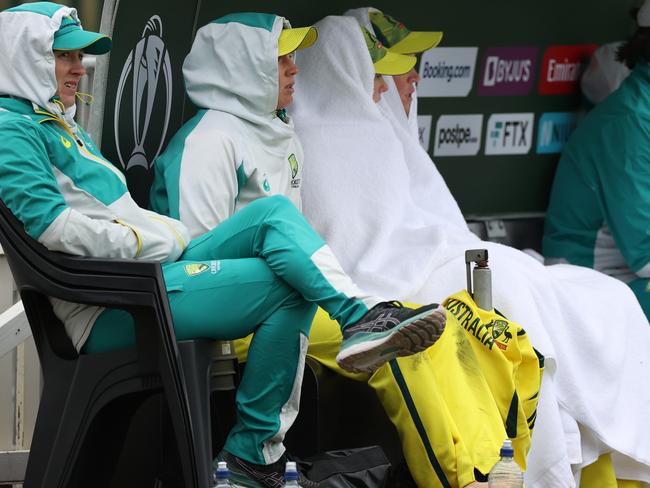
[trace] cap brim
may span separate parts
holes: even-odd
[[[387,75],[400,75],[409,72],[415,65],[417,60],[416,57],[393,53],[389,51],[387,51],[385,56],[373,64],[376,74]]]
[[[424,32],[412,31],[403,39],[390,48],[388,48],[391,52],[399,54],[417,54],[428,50],[435,47],[440,43],[443,36],[443,32]]]
[[[317,29],[310,25],[310,27],[306,27],[286,29],[282,30],[278,42],[278,56],[283,56],[292,52],[309,47],[316,42],[318,35]]]
[[[70,50],[83,49],[85,53],[96,55],[104,54],[110,51],[112,44],[110,37],[99,33],[77,29],[61,35],[54,40],[53,49],[58,50]]]

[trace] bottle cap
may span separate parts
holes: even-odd
[[[286,462],[285,473],[285,481],[289,481],[298,480],[298,475],[296,463],[291,461]]]
[[[512,443],[510,439],[505,439],[500,451],[500,456],[503,457],[513,457],[514,455],[514,450],[512,446]]]
[[[219,480],[228,479],[230,474],[227,465],[228,464],[224,461],[220,461],[217,466],[216,475],[216,479]]]

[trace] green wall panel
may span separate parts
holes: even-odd
[[[633,32],[634,23],[627,13],[637,0],[549,0],[542,2],[508,0],[448,2],[424,2],[411,0],[392,2],[377,0],[373,5],[403,21],[411,30],[443,30],[445,35],[440,47],[478,47],[478,52],[473,83],[468,96],[419,98],[419,114],[432,116],[430,154],[433,154],[436,123],[441,115],[483,114],[481,147],[475,156],[434,156],[435,162],[467,216],[543,212],[547,206],[548,193],[559,154],[536,154],[538,122],[543,113],[576,111],[582,102],[578,93],[563,95],[538,95],[538,80],[544,51],[551,45],[599,44],[623,39]],[[259,0],[192,0],[184,3],[181,12],[178,2],[155,1],[121,2],[114,35],[116,49],[111,56],[108,99],[115,100],[118,80],[128,54],[142,36],[147,19],[156,13],[163,21],[165,47],[169,52],[173,74],[173,109],[164,141],[168,140],[181,123],[193,114],[194,109],[183,96],[180,68],[196,28],[222,15],[235,11],[275,12],[288,17],[294,25],[310,24],[329,14],[339,14],[360,4],[345,0],[334,0],[316,3],[310,2]],[[535,63],[535,78],[529,94],[516,96],[480,96],[477,91],[483,58],[489,48],[534,47],[538,49]],[[494,113],[534,113],[534,124],[530,152],[522,155],[485,155],[487,120]],[[103,150],[116,162],[113,122],[110,101],[105,116]],[[148,157],[155,152],[156,141],[146,143]],[[133,168],[135,173],[148,171],[145,165]],[[141,103],[136,119],[146,116]],[[144,174],[134,180],[146,182],[150,177]],[[153,110],[163,110],[157,98]],[[126,121],[134,118],[125,114],[121,117]],[[135,93],[130,85],[123,91]],[[146,189],[140,200],[146,201]]]
[[[431,154],[437,118],[445,114],[484,114],[481,151],[475,156],[455,157],[436,157],[435,161],[466,215],[486,215],[512,213],[543,212],[547,205],[548,195],[559,154],[536,154],[538,119],[545,112],[561,112],[577,110],[580,104],[579,94],[538,96],[537,83],[544,50],[551,45],[600,44],[623,39],[633,31],[635,25],[627,12],[637,3],[633,0],[549,0],[540,2],[505,0],[468,0],[461,2],[426,2],[409,0],[394,2],[376,0],[372,5],[400,19],[412,30],[443,30],[444,35],[441,47],[475,46],[479,48],[472,91],[467,97],[437,98],[419,98],[419,115],[432,115],[431,140],[429,150]],[[477,96],[477,88],[483,54],[489,47],[516,47],[533,46],[539,48],[534,84],[530,94],[525,96]],[[199,24],[234,10],[276,12],[289,18],[294,25],[312,23],[329,14],[338,14],[361,4],[344,0],[333,0],[318,3],[283,1],[203,1],[199,15]],[[531,151],[525,155],[484,156],[486,123],[491,113],[533,112],[535,116]]]

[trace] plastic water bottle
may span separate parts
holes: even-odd
[[[213,488],[223,488],[232,487],[232,486],[229,480],[230,472],[225,461],[219,461],[217,469],[215,473],[215,478],[216,484]]]
[[[488,476],[488,484],[489,488],[523,488],[523,475],[520,468],[513,458],[514,452],[511,441],[506,438],[500,451],[501,458],[491,469]]]
[[[284,477],[285,481],[284,487],[301,487],[298,483],[299,477],[296,464],[295,462],[288,461],[286,464],[285,473]]]

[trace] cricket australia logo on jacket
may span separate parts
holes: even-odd
[[[511,328],[506,320],[493,319],[487,326],[492,328],[492,335],[494,339],[497,346],[502,349],[506,349],[508,343],[512,338],[512,334],[509,329]]]
[[[300,208],[300,192],[302,173],[302,151],[296,140],[292,140],[285,142],[283,150],[257,144],[250,144],[243,148],[246,138],[241,137],[237,139],[241,146],[238,151],[241,156],[241,162],[237,170],[237,184],[239,189],[236,198],[235,211],[260,197],[275,195],[283,195],[291,199],[294,204]]]
[[[461,326],[475,338],[486,347],[491,350],[495,344],[501,350],[507,350],[509,343],[513,337],[513,332],[517,333],[516,327],[504,318],[494,312],[480,311],[471,300],[464,300],[461,294],[450,297],[445,303],[445,307],[456,318]]]
[[[291,189],[299,189],[300,185],[301,179],[297,177],[299,170],[299,164],[295,154],[292,153],[288,158],[290,166],[291,172]]]

